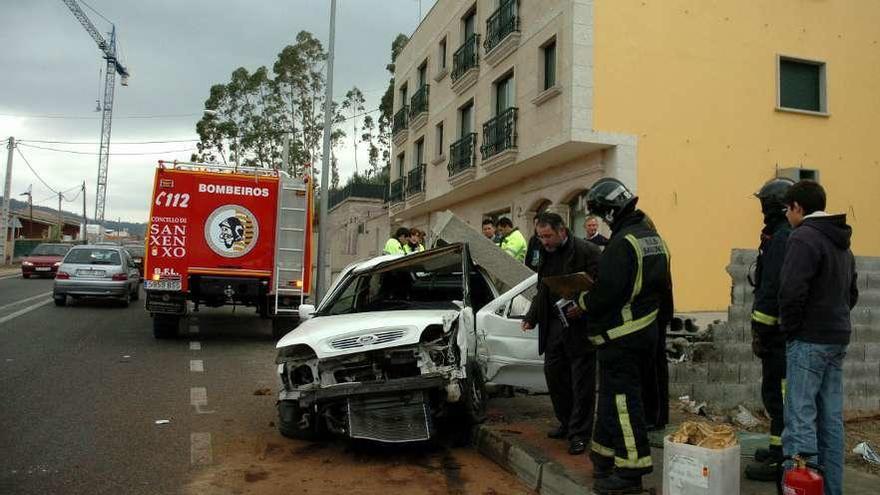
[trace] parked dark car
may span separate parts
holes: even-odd
[[[22,277],[26,279],[33,276],[44,277],[54,277],[61,262],[64,257],[70,249],[71,245],[44,243],[36,246],[32,252],[22,260],[21,265],[22,273]]]
[[[133,262],[138,269],[140,275],[140,279],[143,280],[144,278],[144,265],[145,249],[144,245],[140,244],[128,244],[124,246],[130,255]]]

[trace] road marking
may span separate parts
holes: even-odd
[[[0,280],[10,279],[15,278],[21,278],[21,273],[16,273],[10,275],[0,276]]]
[[[203,360],[190,360],[190,371],[193,372],[204,372],[204,365]]]
[[[10,307],[16,306],[23,303],[32,301],[40,298],[45,297],[52,295],[52,291],[42,293],[28,298],[9,303],[0,307],[0,311],[4,310]]]
[[[52,298],[47,300],[27,307],[20,310],[10,314],[0,319],[0,326],[4,323],[41,307],[52,302]]]
[[[189,333],[193,334],[197,334],[199,333],[199,329],[198,325],[191,324],[189,327]]]
[[[189,345],[190,346],[190,350],[201,350],[201,346],[200,342],[196,341],[192,341]]]
[[[191,433],[191,465],[196,466],[208,465],[212,464],[212,458],[211,433]]]

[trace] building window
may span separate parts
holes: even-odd
[[[495,91],[495,115],[499,115],[509,108],[514,106],[513,72],[510,72],[494,83]]]
[[[777,104],[780,109],[787,110],[797,110],[827,114],[826,76],[826,63],[780,56],[778,60],[778,97]]]
[[[439,157],[444,155],[444,125],[442,121],[436,125],[435,137],[436,145],[436,155]]]
[[[414,155],[413,168],[416,168],[424,162],[424,137],[415,142],[414,149]]]
[[[444,36],[440,42],[438,48],[438,68],[442,70],[446,68],[447,50],[447,38]]]
[[[556,85],[556,40],[555,37],[542,46],[543,76],[543,90],[550,89]]]
[[[399,89],[400,103],[401,108],[409,103],[408,102],[408,92],[407,83],[403,83]]]
[[[424,87],[427,82],[427,72],[428,60],[426,59],[418,68],[418,87],[420,88]]]
[[[473,131],[473,100],[471,100],[459,109],[459,127],[460,131],[459,136],[463,137],[469,134]]]
[[[405,154],[401,153],[397,158],[397,178],[400,179],[405,176]]]
[[[463,34],[462,39],[466,40],[475,34],[476,12],[476,5],[462,18]]]

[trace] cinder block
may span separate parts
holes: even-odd
[[[859,325],[853,325],[851,338],[851,342],[870,344],[871,343],[880,343],[880,327],[873,327],[870,325],[857,324]]]
[[[710,362],[708,365],[708,382],[721,385],[722,384],[739,384],[739,371],[740,365],[736,363],[722,362]]]
[[[870,364],[863,362],[854,362],[844,361],[843,374],[844,380],[848,382],[852,381],[863,382],[870,380],[876,380],[880,379],[880,366],[875,363]]]
[[[695,384],[700,383],[706,383],[708,380],[708,366],[705,364],[683,363],[681,364],[676,373],[676,378],[678,383],[691,383]]]
[[[865,289],[860,289],[859,294],[858,302],[857,306],[868,309],[874,309],[875,311],[880,308],[880,289],[876,288],[867,288]],[[880,276],[878,276],[878,283],[880,283]]]
[[[866,352],[866,348],[867,344],[863,343],[859,343],[851,342],[847,348],[846,362],[865,362]]]
[[[744,384],[752,384],[761,381],[763,376],[762,367],[759,362],[752,363],[740,363],[739,383]]]
[[[528,452],[523,448],[516,444],[511,444],[508,453],[506,466],[514,473],[528,486],[533,490],[537,490],[541,482],[542,466],[546,459],[536,456],[534,452]]]
[[[717,325],[713,325],[712,332],[714,342],[721,343],[740,343],[742,340],[742,331],[741,327],[732,325],[726,322]]]
[[[858,304],[851,312],[850,316],[852,325],[872,325],[872,311],[870,307],[865,307]]]
[[[880,343],[873,343],[869,342],[864,344],[864,350],[865,354],[864,361],[867,363],[880,363]]]
[[[757,359],[752,352],[751,343],[726,344],[720,351],[723,361],[727,363],[746,363],[757,362]]]
[[[865,411],[876,411],[878,404],[877,400],[864,396],[853,396],[851,397],[847,396],[844,401],[844,410],[848,412]]]
[[[508,468],[506,464],[510,446],[500,433],[494,431],[490,428],[486,426],[481,426],[478,431],[477,442],[477,450],[483,455],[489,458],[502,467]]]
[[[856,268],[858,272],[867,271],[876,271],[880,272],[880,257],[875,257],[858,256],[856,259]]]

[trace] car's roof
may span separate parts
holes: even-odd
[[[122,246],[114,245],[87,244],[89,245],[85,245],[73,246],[71,250],[92,249],[114,250],[118,251],[124,249]]]

